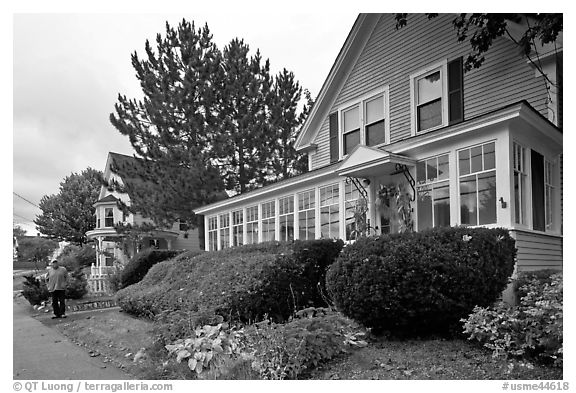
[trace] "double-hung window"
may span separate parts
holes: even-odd
[[[213,216],[208,219],[208,249],[209,251],[213,251],[218,249],[218,220],[217,216]]]
[[[243,210],[232,211],[232,246],[240,246],[244,244],[243,239]]]
[[[219,214],[220,228],[220,248],[222,249],[230,247],[230,217],[229,213]]]
[[[262,203],[261,207],[262,209],[262,242],[271,241],[275,240],[275,201],[269,201],[271,202]]]
[[[461,150],[458,153],[460,204],[460,216],[461,224],[466,225],[483,225],[496,223],[496,181],[495,158],[495,142],[490,142],[485,144]]]
[[[449,175],[449,156],[447,154],[421,161],[417,163],[417,220],[418,230],[422,230],[434,227],[443,226],[450,226],[450,198]]]
[[[105,208],[105,227],[113,227],[114,225],[114,217],[113,208]]]
[[[314,189],[308,191],[302,192],[298,194],[298,218],[299,240],[310,240],[315,239],[315,209],[316,205],[315,196],[316,194]]]
[[[445,61],[435,64],[410,76],[412,108],[412,126],[414,135],[420,132],[429,131],[463,121],[464,117],[463,86],[463,62],[461,57],[449,62]]]
[[[360,115],[359,106],[355,105],[354,107],[344,110],[342,114],[343,122],[343,147],[344,155],[349,154],[356,146],[360,144]]]
[[[441,69],[437,69],[416,79],[415,99],[416,105],[416,117],[417,131],[422,131],[443,125],[443,81]]]
[[[340,226],[339,211],[339,183],[319,188],[320,198],[320,233],[322,238],[340,238],[339,230]]]
[[[285,197],[279,199],[279,212],[280,234],[279,241],[289,241],[294,240],[294,196],[293,195]]]
[[[376,146],[386,143],[387,139],[387,110],[388,88],[386,87],[374,92],[368,94],[352,104],[352,103],[347,104],[344,109],[340,110],[340,127],[342,139],[342,156],[348,155],[358,145]],[[330,122],[330,135],[335,135],[334,128],[338,126],[337,117],[332,116]],[[335,140],[331,138],[331,156],[333,161],[334,156],[337,151],[334,145]]]
[[[246,235],[245,244],[253,244],[258,243],[258,206],[251,206],[246,209]]]

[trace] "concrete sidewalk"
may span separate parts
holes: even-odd
[[[104,363],[98,358],[92,358],[87,351],[69,341],[55,329],[51,329],[30,316],[27,307],[14,301],[13,306],[13,379],[18,380],[127,380],[133,378],[110,363]],[[67,320],[63,319],[54,322],[63,322]]]

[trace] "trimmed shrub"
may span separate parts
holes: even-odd
[[[122,271],[120,279],[122,288],[132,285],[141,281],[153,265],[157,263],[174,257],[183,251],[169,250],[145,249],[134,256],[126,265]],[[199,254],[202,251],[198,251]]]
[[[71,299],[79,299],[88,293],[87,283],[87,279],[84,273],[80,268],[76,270],[69,273],[68,283],[65,292],[65,297]]]
[[[153,317],[164,311],[180,310],[190,312],[190,318],[195,318],[199,315],[215,317],[220,316],[226,320],[248,322],[263,319],[266,314],[277,321],[286,320],[295,310],[309,305],[320,306],[326,305],[319,292],[328,265],[339,253],[343,245],[342,241],[318,240],[288,243],[272,242],[203,253],[192,258],[179,258],[162,262],[155,266],[141,282],[118,292],[116,296],[120,307],[127,312],[143,316]]]
[[[386,331],[396,335],[426,335],[435,334],[446,335],[456,331],[460,319],[468,315],[476,305],[487,306],[496,301],[506,286],[514,268],[516,250],[514,241],[506,229],[458,228],[436,228],[426,231],[360,239],[352,245],[348,246],[327,272],[326,280],[328,291],[338,308],[347,316],[379,332]]]
[[[563,363],[563,302],[562,293],[563,285],[562,274],[557,272],[551,275],[545,272],[526,275],[519,289],[522,294],[520,302],[516,307],[501,302],[493,307],[475,307],[471,315],[464,321],[464,333],[468,335],[470,340],[476,340],[493,351],[494,357],[503,356],[516,358],[521,357],[531,359],[561,367]]]
[[[23,290],[22,294],[27,301],[32,305],[39,305],[43,302],[48,300],[50,297],[45,280],[37,278],[32,275],[24,275]]]

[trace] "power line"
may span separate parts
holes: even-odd
[[[18,194],[19,193],[13,192],[13,194],[25,201],[34,206],[38,208],[40,208],[39,206],[25,198]]]
[[[33,223],[34,223],[34,221],[27,218],[19,215],[15,213],[13,213],[13,217],[14,216],[18,217],[28,222]]]

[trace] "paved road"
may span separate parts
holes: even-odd
[[[133,378],[109,363],[104,363],[98,358],[91,358],[86,350],[69,341],[55,329],[49,328],[30,316],[27,307],[15,301],[13,307],[13,380],[72,380],[76,379],[89,380],[127,380]],[[55,320],[54,323],[62,323],[66,320]]]

